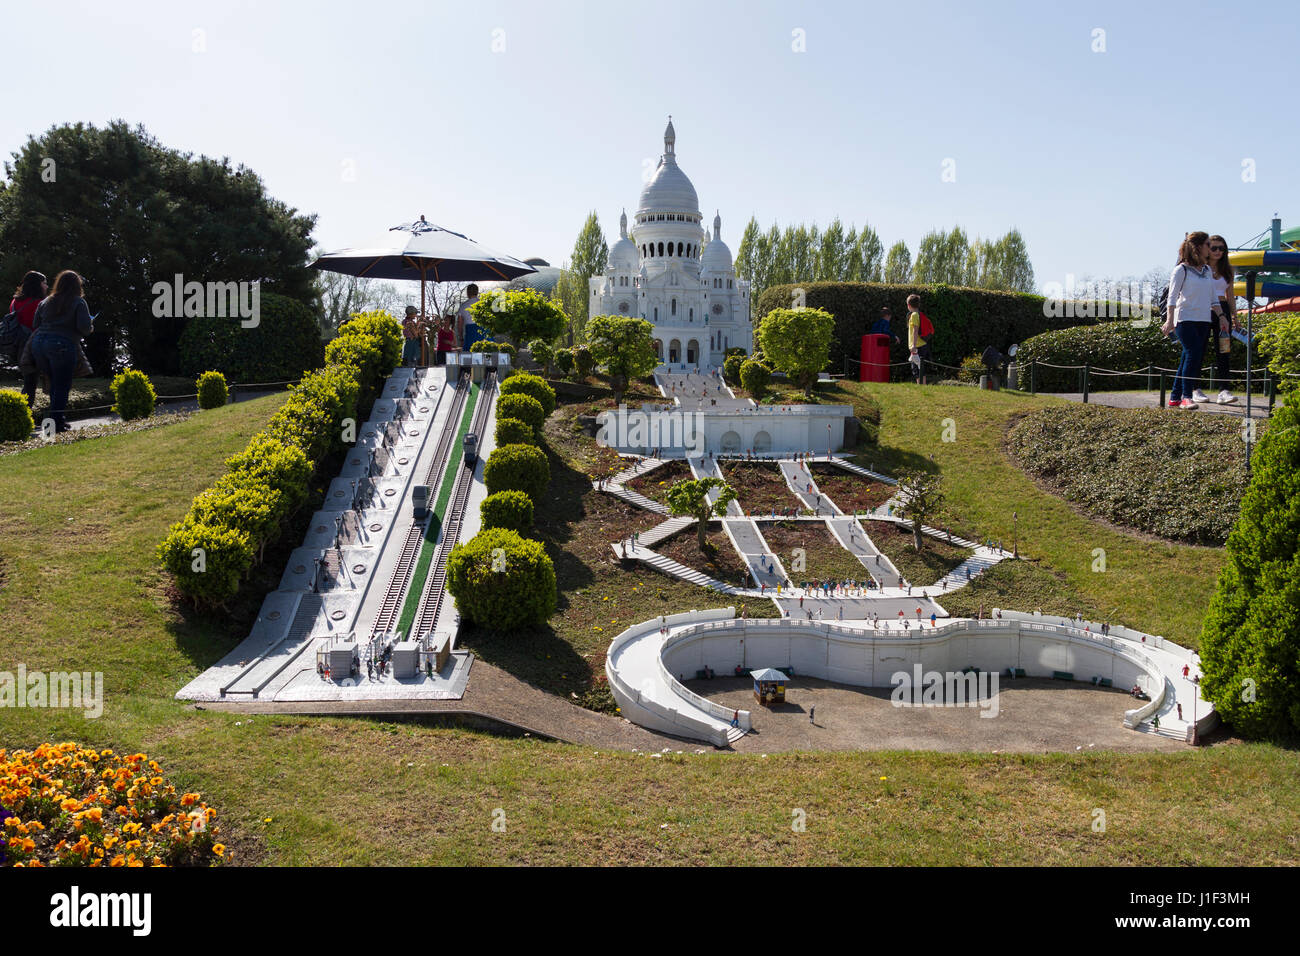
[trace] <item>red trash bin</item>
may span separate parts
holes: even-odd
[[[866,382],[889,382],[890,336],[885,334],[867,334],[862,336],[859,381]]]

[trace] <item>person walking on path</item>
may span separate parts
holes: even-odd
[[[730,726],[733,728],[738,728],[739,724],[739,714],[737,709],[733,714]]]
[[[34,319],[37,308],[48,292],[48,282],[42,273],[35,271],[28,271],[15,292],[7,310],[16,315],[18,324],[23,331],[19,334],[19,340],[15,341],[13,358],[16,362],[34,329]],[[22,371],[22,393],[26,396],[29,408],[34,410],[39,373],[32,371]]]
[[[1211,341],[1215,362],[1215,378],[1220,385],[1220,390],[1214,401],[1220,405],[1237,403],[1237,397],[1230,392],[1230,373],[1231,331],[1240,328],[1235,313],[1235,295],[1232,291],[1235,280],[1235,271],[1230,262],[1226,240],[1220,235],[1211,235],[1210,240],[1208,263],[1212,272],[1214,289],[1222,311],[1221,317],[1212,324]],[[1206,399],[1194,396],[1195,400],[1202,401]]]
[[[1198,231],[1187,234],[1179,250],[1179,262],[1171,275],[1168,293],[1168,314],[1161,331],[1178,339],[1183,350],[1167,407],[1189,410],[1197,408],[1197,396],[1201,402],[1207,400],[1198,387],[1199,374],[1212,321],[1217,322],[1224,315],[1214,285],[1212,272],[1207,262],[1210,244],[1208,233]]]
[[[810,707],[809,715],[810,723],[815,723],[815,706]]]
[[[81,338],[93,332],[92,318],[84,298],[84,288],[82,278],[73,270],[65,270],[56,277],[53,293],[39,304],[33,317],[34,331],[29,343],[32,359],[38,372],[48,378],[50,385],[50,416],[55,424],[56,432],[64,432],[70,429],[64,414],[77,366]]]
[[[920,295],[912,294],[907,297],[907,306],[909,310],[908,325],[908,345],[911,363],[914,367],[916,382],[923,385],[927,383],[925,364],[930,358],[930,348],[929,343],[934,331],[931,322],[920,309]]]

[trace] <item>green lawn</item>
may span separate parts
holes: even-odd
[[[106,712],[96,721],[68,712],[0,708],[0,747],[29,747],[53,738],[151,754],[179,787],[200,791],[219,811],[223,837],[240,861],[300,865],[513,863],[1008,864],[1259,864],[1300,862],[1300,768],[1295,753],[1271,746],[1231,745],[1164,755],[1069,754],[793,753],[766,757],[695,753],[690,743],[660,759],[409,723],[235,715],[195,709],[172,698],[178,688],[246,635],[251,604],[230,615],[199,616],[175,606],[153,556],[154,545],[283,400],[279,395],[202,413],[172,426],[0,457],[0,668],[103,670]],[[1139,609],[1138,592],[1202,552],[1207,571],[1216,551],[1148,545],[1099,528],[1017,477],[998,455],[999,418],[1019,407],[1012,398],[969,390],[875,386],[886,411],[885,443],[899,459],[933,452],[946,473],[969,460],[972,477],[953,478],[950,493],[965,518],[1009,538],[996,524],[1006,504],[1022,507],[1022,541],[1071,586]],[[511,643],[499,637],[500,653],[564,688],[561,667],[599,659],[611,636],[655,607],[681,608],[704,593],[651,573],[619,569],[606,544],[623,531],[630,514],[604,496],[577,494],[597,451],[551,458],[561,492],[538,524],[548,549],[561,556],[561,608],[549,633]],[[1172,613],[1194,592],[1183,577],[1150,593],[1149,619]],[[1110,573],[1090,578],[1072,551],[1095,540],[1112,550]],[[957,419],[957,445],[937,444],[941,418]],[[1107,811],[1106,833],[1092,831],[1095,807]],[[807,812],[806,833],[790,827],[796,808]],[[1043,540],[1050,528],[1072,543],[1058,547]],[[497,809],[505,812],[506,832],[491,827]],[[997,491],[977,494],[978,473]],[[557,412],[547,432],[566,425]]]

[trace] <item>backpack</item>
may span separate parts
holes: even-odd
[[[934,327],[926,314],[918,310],[920,318],[919,331],[920,336],[928,343],[934,335],[935,331]]]
[[[16,364],[20,353],[30,332],[19,320],[19,313],[15,310],[4,316],[0,321],[0,358],[4,358],[7,364]]]

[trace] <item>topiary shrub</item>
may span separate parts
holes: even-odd
[[[208,371],[200,375],[196,383],[198,403],[200,408],[206,410],[225,406],[228,401],[228,389],[225,377],[218,371]]]
[[[35,426],[31,411],[23,394],[12,390],[0,390],[0,441],[23,441],[29,438]]]
[[[524,422],[533,428],[535,434],[540,434],[546,417],[546,413],[541,403],[530,395],[520,394],[507,394],[501,396],[497,402],[497,417],[513,418]]]
[[[512,418],[505,418],[497,417],[494,443],[498,446],[512,444],[536,444],[537,440],[536,434],[532,427],[525,422]]]
[[[595,366],[595,362],[594,357],[589,349],[585,346],[578,346],[573,349],[575,368],[577,374],[580,379],[586,379],[592,372]]]
[[[386,378],[400,362],[404,340],[400,322],[386,311],[371,311],[351,314],[350,318],[339,327],[339,334],[361,335],[374,338],[382,356],[377,370],[379,375]]]
[[[111,391],[115,401],[111,410],[116,413],[125,421],[146,418],[153,414],[156,403],[156,394],[152,385],[145,373],[132,369],[127,369],[116,376],[111,383]]]
[[[534,339],[527,345],[534,362],[541,366],[545,375],[549,377],[554,358],[555,350],[551,344],[542,339]]]
[[[509,395],[522,394],[531,396],[539,402],[543,409],[544,417],[548,416],[556,409],[556,392],[542,377],[526,372],[517,372],[507,378],[499,387],[499,394],[503,397]]]
[[[1077,368],[1053,368],[1048,366],[1089,366],[1106,370],[1133,371],[1150,367],[1176,369],[1182,355],[1179,343],[1160,332],[1159,324],[1139,325],[1124,321],[1113,321],[1095,325],[1078,326],[1036,335],[1022,343],[1015,360],[1018,366],[1018,388],[1029,390],[1030,363],[1038,363],[1033,371],[1035,390],[1052,392],[1077,392],[1082,390],[1082,371]],[[1146,375],[1089,375],[1089,391],[1146,388]],[[1244,368],[1244,347],[1234,340],[1232,358],[1233,368]],[[1159,371],[1152,376],[1152,387],[1159,388]],[[1207,349],[1206,359],[1212,363],[1213,355]],[[1166,380],[1172,382],[1172,374],[1166,374]]]
[[[1244,736],[1294,742],[1300,735],[1300,391],[1291,390],[1277,410],[1253,453],[1253,475],[1241,501],[1239,518],[1227,540],[1225,561],[1203,627],[1200,649],[1204,694],[1213,702],[1223,720]]]
[[[257,552],[259,559],[265,544],[274,539],[281,522],[288,517],[290,504],[282,494],[268,482],[241,473],[224,475],[212,487],[201,493],[192,502],[190,516],[199,525],[240,530],[247,534],[250,546]]]
[[[771,371],[763,364],[752,359],[744,361],[740,371],[740,380],[743,388],[757,401],[761,401],[766,393],[771,377]]]
[[[970,355],[961,361],[958,378],[962,382],[978,384],[981,376],[987,374],[987,370],[981,355]]]
[[[1258,352],[1268,359],[1268,369],[1277,380],[1279,391],[1288,392],[1300,385],[1300,313],[1277,313],[1256,336]]]
[[[487,496],[480,505],[480,513],[483,529],[504,528],[525,535],[532,528],[534,519],[534,506],[531,498],[522,491],[511,490],[500,492]]]
[[[290,514],[307,501],[312,465],[300,447],[284,444],[264,434],[253,438],[242,452],[226,460],[230,475],[266,483],[282,495]]]
[[[478,340],[470,348],[470,352],[495,353],[505,354],[509,356],[512,364],[517,353],[515,346],[509,343],[500,343],[490,340]]]
[[[241,580],[253,564],[254,549],[247,534],[239,529],[204,525],[188,517],[174,526],[156,551],[164,567],[173,574],[181,591],[197,604],[219,607],[236,594]]]
[[[447,585],[456,602],[457,609],[467,620],[496,631],[512,631],[543,625],[555,609],[557,601],[556,578],[552,561],[541,544],[504,528],[492,528],[481,532],[464,545],[455,545],[448,559]]]
[[[205,370],[214,369],[223,373],[228,380],[245,383],[297,379],[304,371],[321,367],[323,348],[318,317],[305,303],[277,294],[263,292],[260,296],[258,325],[246,329],[237,318],[213,316],[192,318],[180,336],[178,345],[182,373],[196,376]]]
[[[511,490],[523,491],[536,502],[545,494],[550,480],[549,463],[545,454],[534,445],[519,444],[497,446],[489,455],[484,467],[484,481],[489,494]]]
[[[736,386],[740,384],[740,380],[741,369],[747,358],[742,354],[739,355],[728,355],[724,361],[723,368],[724,379],[731,385]]]
[[[557,350],[554,354],[554,363],[557,369],[566,377],[572,375],[575,365],[574,355],[572,350],[566,348]]]

